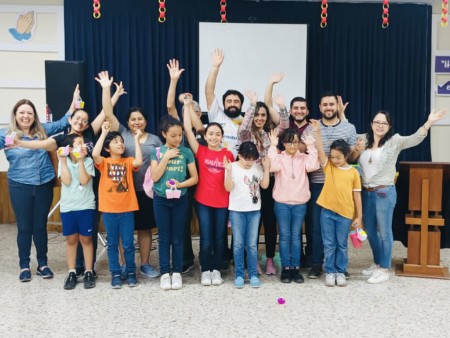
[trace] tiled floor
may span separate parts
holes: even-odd
[[[184,285],[183,290],[163,292],[159,288],[159,280],[140,279],[140,286],[133,288],[111,289],[105,249],[99,244],[97,271],[99,275],[96,288],[86,291],[81,284],[73,291],[63,290],[63,283],[66,272],[64,237],[56,233],[49,233],[49,263],[56,276],[51,280],[43,280],[35,274],[36,263],[33,256],[33,280],[28,283],[20,283],[18,279],[19,270],[17,265],[16,230],[15,225],[0,225],[0,266],[3,285],[0,292],[0,333],[2,337],[75,337],[88,336],[107,337],[204,337],[208,336],[227,337],[269,337],[273,336],[308,337],[450,337],[450,280],[397,277],[392,273],[390,282],[370,286],[359,271],[371,264],[371,252],[366,242],[361,250],[349,249],[350,261],[348,270],[351,275],[347,288],[325,287],[323,278],[318,280],[306,279],[304,284],[281,284],[278,276],[262,276],[263,286],[259,289],[252,289],[247,285],[241,290],[234,289],[232,271],[223,275],[226,284],[219,286],[202,287],[199,282],[199,274],[197,261],[195,271],[183,277]],[[396,241],[393,255],[394,263],[399,263],[406,255],[406,249]],[[450,266],[450,250],[441,250],[442,263],[446,266]],[[194,238],[194,251],[198,252],[198,238]],[[153,251],[152,264],[157,263],[157,253]],[[281,296],[287,302],[280,306],[277,301]]]

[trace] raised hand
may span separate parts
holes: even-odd
[[[223,159],[223,164],[225,169],[230,171],[231,169],[232,171],[232,161],[231,163],[225,155]]]
[[[428,123],[433,124],[440,120],[442,120],[445,116],[447,112],[447,109],[444,109],[440,110],[437,112],[436,113],[434,109],[429,114],[427,122],[430,122]]]
[[[222,49],[214,49],[214,51],[212,53],[212,66],[215,67],[220,67],[224,60],[224,54]]]
[[[179,61],[175,59],[171,59],[167,65],[167,67],[169,71],[170,78],[174,80],[178,80],[183,72],[186,70],[184,69],[180,69],[179,66]]]
[[[183,104],[187,105],[188,104],[192,103],[193,99],[193,98],[192,94],[188,93],[184,93],[182,94],[181,94],[183,98]]]
[[[278,73],[276,73],[272,75],[269,81],[271,82],[269,83],[274,83],[272,84],[278,83],[284,78],[284,74],[280,72]]]
[[[345,111],[349,103],[350,102],[347,102],[344,104],[341,96],[337,96],[338,100],[338,104],[337,107],[340,119],[341,118],[345,117]]]
[[[358,137],[357,140],[355,147],[356,150],[361,153],[362,152],[364,151],[366,146],[365,141],[365,139],[361,137]]]
[[[74,90],[73,95],[73,102],[79,101],[81,100],[80,95],[80,93],[79,84],[77,84]]]
[[[314,145],[315,139],[313,136],[309,135],[303,134],[301,138],[301,139],[305,145],[310,146],[310,145]]]
[[[269,132],[269,136],[271,143],[271,145],[276,147],[278,144],[278,129],[276,128],[274,129],[273,129]]]
[[[114,83],[115,87],[116,85],[116,89],[115,94],[119,96],[124,95],[122,94],[127,94],[127,93],[124,89],[123,83],[121,80],[119,84],[115,82]]]
[[[244,93],[244,95],[248,97],[252,105],[256,105],[258,98],[256,92],[249,90],[245,90]]]
[[[111,127],[111,123],[108,121],[104,121],[102,125],[102,135],[103,133],[107,133],[109,132]]]
[[[310,119],[310,121],[309,122],[312,127],[312,128],[314,132],[319,132],[320,134],[320,124],[319,120],[314,119]]]
[[[110,78],[108,72],[109,71],[103,71],[99,73],[98,72],[98,77],[95,78],[96,81],[99,82],[102,87],[102,88],[106,88],[111,87],[111,86],[113,82],[113,77]]]
[[[280,94],[276,94],[273,99],[274,102],[279,108],[284,110],[286,106],[285,105],[285,100],[284,96]]]

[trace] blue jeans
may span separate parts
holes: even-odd
[[[257,251],[258,233],[260,217],[260,210],[256,211],[250,211],[246,212],[238,211],[230,211],[229,216],[232,228],[233,236],[233,251],[235,267],[235,278],[240,277],[244,278],[244,248],[247,254],[247,264],[249,277],[257,276]]]
[[[381,268],[388,269],[391,267],[391,261],[393,241],[392,223],[393,215],[397,197],[395,186],[391,186],[371,192],[364,190],[362,194],[363,204],[363,223],[368,236],[369,242],[373,253],[374,263],[380,265]]]
[[[185,224],[189,206],[188,195],[186,194],[177,199],[169,199],[155,195],[153,200],[154,206],[155,219],[158,228],[159,242],[158,248],[160,269],[161,274],[169,273],[171,271],[170,264],[170,252],[172,247],[172,272],[182,272],[183,260],[183,241],[185,229]]]
[[[310,256],[310,263],[313,265],[322,265],[324,257],[324,250],[322,238],[321,227],[321,215],[322,207],[316,203],[317,200],[321,192],[323,187],[323,183],[310,183],[311,198],[308,202],[307,206],[306,225],[306,230],[307,246],[305,249],[306,256]]]
[[[118,249],[119,245],[119,238],[121,238],[127,272],[128,273],[136,273],[135,257],[134,234],[134,212],[112,213],[103,212],[102,214],[107,236],[107,251],[110,271],[113,276],[121,274],[121,269],[119,261],[119,253]]]
[[[12,206],[16,219],[18,229],[17,240],[19,259],[19,264],[21,269],[30,268],[30,254],[32,241],[34,241],[37,256],[38,266],[47,266],[48,239],[47,234],[47,218],[53,198],[53,181],[40,185],[31,185],[19,183],[12,180],[8,180],[9,193]]]
[[[196,209],[200,227],[200,255],[202,272],[216,270],[220,270],[223,264],[225,253],[225,239],[227,235],[228,208],[216,208],[207,206],[196,201]]]
[[[347,270],[348,260],[347,247],[349,230],[352,222],[352,220],[344,217],[328,209],[322,208],[321,217],[322,234],[324,250],[324,269],[326,273],[343,273]]]
[[[279,243],[281,262],[283,269],[287,267],[300,267],[301,245],[301,233],[303,221],[306,213],[307,208],[306,204],[295,204],[293,205],[275,202],[274,208],[278,223],[279,231]]]

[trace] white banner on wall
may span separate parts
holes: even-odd
[[[287,107],[294,96],[306,96],[307,42],[307,25],[293,24],[217,23],[199,22],[199,102],[203,111],[206,111],[205,85],[211,66],[211,53],[215,48],[223,49],[225,57],[218,76],[215,91],[216,96],[222,105],[222,94],[229,89],[236,89],[243,93],[247,89],[256,91],[259,100],[264,102],[264,94],[267,83],[272,74],[279,72],[284,73],[284,79],[274,87],[274,94],[280,93],[285,97]],[[248,107],[248,98],[244,102],[243,111]]]

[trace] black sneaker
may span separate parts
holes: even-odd
[[[129,273],[127,276],[127,283],[129,287],[134,287],[138,285],[139,284],[136,275],[136,273]]]
[[[75,288],[77,283],[77,279],[76,274],[75,272],[69,272],[69,273],[65,279],[64,284],[64,289],[67,290],[71,290]]]
[[[309,272],[307,277],[311,279],[316,279],[320,278],[320,277],[322,273],[322,266],[320,265],[313,265]]]
[[[76,277],[79,278],[83,277],[84,276],[85,268],[83,267],[77,267],[76,270]]]
[[[87,289],[94,288],[96,285],[95,278],[93,274],[93,271],[87,271],[84,275],[84,288]]]
[[[346,279],[348,280],[350,277],[349,273],[346,271],[344,273]]]
[[[281,282],[284,283],[290,283],[292,280],[291,276],[291,272],[289,268],[283,268],[281,272]]]
[[[310,259],[308,259],[308,256],[303,256],[302,254],[301,261],[301,268],[305,269],[307,268],[311,268],[312,264],[311,266]]]
[[[303,283],[304,281],[304,279],[301,273],[300,272],[300,268],[298,267],[294,268],[291,268],[290,273],[291,271],[291,276],[292,280],[296,283]]]

